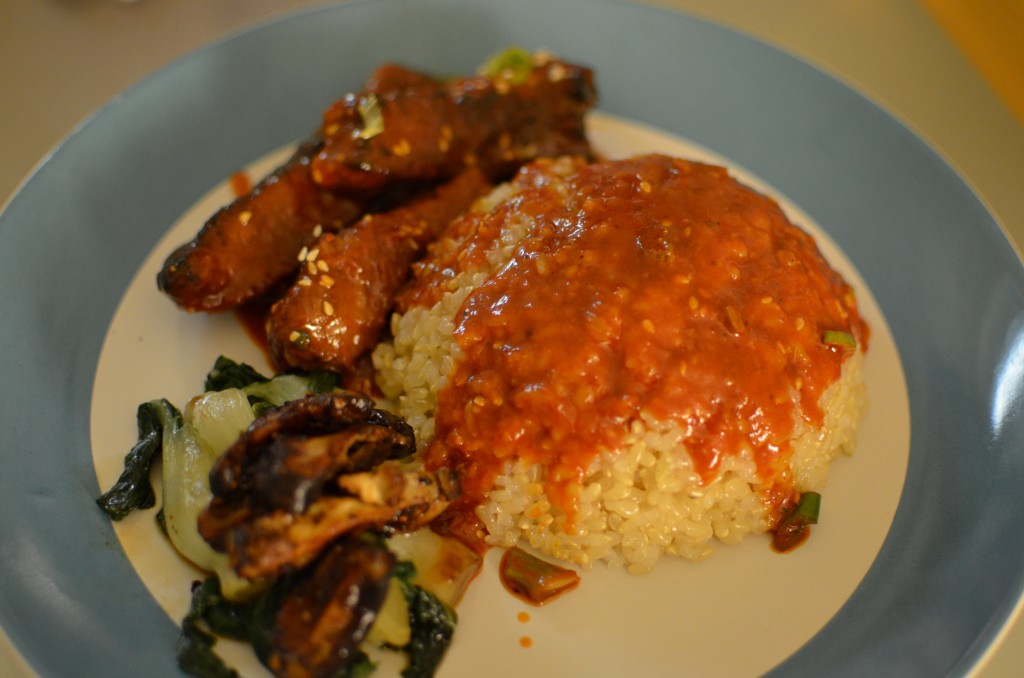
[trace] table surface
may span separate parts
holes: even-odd
[[[648,0],[653,4],[682,9],[734,28],[802,57],[867,95],[929,142],[964,178],[983,199],[1021,253],[1024,248],[1024,126],[985,75],[991,75],[973,53],[961,51],[964,41],[954,42],[930,12],[938,3],[898,0]],[[0,106],[0,200],[10,196],[59,141],[108,100],[149,73],[204,44],[287,11],[320,4],[309,0],[5,0],[0,5],[0,91],[5,93]],[[1009,627],[1000,645],[978,673],[983,678],[1018,676],[1024,672],[1024,622]],[[32,675],[6,641],[0,637],[0,675]],[[1023,0],[999,0],[1006,9],[1024,17]],[[982,35],[975,35],[975,43],[987,44]]]

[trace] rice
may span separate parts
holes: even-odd
[[[663,554],[698,560],[708,557],[715,542],[735,545],[751,534],[766,533],[772,526],[774,507],[749,445],[724,455],[712,478],[703,478],[695,469],[685,430],[675,421],[660,421],[644,410],[629,421],[615,448],[597,450],[581,481],[570,486],[575,511],[571,516],[548,495],[544,466],[510,459],[477,509],[492,545],[508,548],[522,542],[545,554],[587,568],[601,561],[637,573],[648,572]],[[427,446],[434,438],[438,395],[445,387],[463,356],[454,335],[456,317],[470,293],[508,265],[521,241],[538,226],[518,216],[504,221],[485,256],[465,265],[445,282],[442,293],[431,304],[413,305],[392,317],[392,341],[382,343],[372,354],[378,385],[416,432],[420,445]],[[844,361],[839,378],[826,389],[818,403],[824,414],[820,427],[811,426],[798,407],[794,410],[790,457],[782,478],[798,493],[823,490],[831,461],[839,454],[853,451],[858,423],[867,404],[862,373],[862,351],[858,348]],[[518,190],[506,184],[474,209],[482,214],[515,196]],[[564,159],[547,167],[544,176],[558,185],[557,177],[570,176],[578,166]]]

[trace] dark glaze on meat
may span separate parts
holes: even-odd
[[[294,271],[297,265],[296,254],[302,247],[312,244],[322,230],[336,230],[353,222],[366,210],[368,198],[325,190],[313,182],[309,171],[310,155],[319,145],[314,141],[298,150],[289,161],[255,186],[251,192],[239,198],[213,215],[194,239],[175,250],[167,259],[157,278],[158,287],[184,309],[191,311],[219,311],[233,308],[262,294]]]
[[[457,492],[454,480],[447,472],[432,474],[405,467],[396,460],[409,457],[416,448],[411,428],[397,417],[373,408],[370,399],[352,392],[306,396],[262,415],[222,456],[209,474],[213,498],[198,520],[199,534],[217,550],[228,554],[231,565],[242,578],[267,578],[298,569],[313,561],[328,545],[343,535],[371,528],[382,530],[411,530],[426,524],[446,508]]]
[[[395,90],[375,97],[384,124],[378,133],[368,132],[359,107],[368,104],[367,98],[347,97],[326,110],[322,130],[325,142],[311,163],[315,181],[326,187],[379,187],[394,179],[433,180],[453,176],[468,166],[479,165],[492,180],[504,179],[524,162],[537,157],[564,155],[590,155],[584,128],[584,116],[597,99],[591,70],[557,60],[545,59],[519,84],[501,76],[461,78],[429,88],[420,86]]]
[[[326,189],[314,182],[310,169],[311,160],[323,145],[318,133],[301,146],[287,162],[257,184],[254,188],[214,214],[193,240],[181,246],[168,257],[157,278],[158,287],[183,308],[190,311],[220,311],[234,308],[267,292],[298,269],[296,256],[303,246],[310,246],[324,232],[332,232],[349,225],[362,216],[373,203],[377,192],[356,191],[340,188]],[[386,64],[377,69],[366,82],[364,92],[380,95],[396,89],[412,90],[430,85],[434,80],[428,76],[393,64]]]
[[[357,358],[378,342],[397,293],[411,273],[411,265],[453,219],[467,210],[473,201],[488,190],[489,184],[478,168],[471,168],[438,189],[390,212],[365,217],[353,227],[336,234],[325,234],[310,248],[297,281],[271,309],[267,330],[272,357],[278,367],[320,368],[341,371],[351,369]]]

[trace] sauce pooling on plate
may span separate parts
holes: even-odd
[[[823,421],[819,397],[837,378],[854,345],[865,346],[869,331],[859,315],[852,290],[823,258],[812,237],[792,224],[774,201],[736,182],[724,168],[651,154],[624,161],[574,166],[568,176],[557,176],[558,163],[542,161],[523,169],[513,182],[518,192],[489,212],[466,217],[422,269],[412,298],[421,305],[442,292],[453,271],[485,256],[509,223],[531,224],[508,264],[470,293],[456,317],[455,337],[462,356],[438,398],[435,441],[427,451],[428,464],[456,467],[468,500],[481,501],[508,459],[544,465],[547,496],[571,516],[575,510],[572,491],[600,450],[613,450],[640,414],[680,424],[696,471],[705,482],[714,477],[724,457],[750,448],[774,516],[793,491],[786,463],[797,416],[816,428]]]

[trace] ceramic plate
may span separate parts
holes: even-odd
[[[58,149],[0,215],[0,283],[6,288],[0,342],[4,350],[4,461],[0,497],[0,624],[35,671],[48,675],[177,675],[173,655],[187,571],[159,541],[147,543],[148,521],[115,529],[92,503],[133,434],[135,404],[159,395],[181,402],[195,391],[218,353],[259,361],[231,319],[183,315],[153,291],[153,265],[224,199],[223,180],[242,166],[260,171],[279,151],[316,128],[321,110],[387,59],[442,73],[466,73],[505,44],[547,49],[596,69],[601,111],[592,122],[596,142],[619,154],[655,147],[717,161],[782,201],[793,219],[816,233],[830,258],[855,284],[876,328],[868,375],[872,408],[857,455],[834,464],[826,504],[832,512],[807,547],[782,558],[756,542],[722,550],[702,564],[670,563],[644,579],[598,568],[587,573],[578,592],[519,621],[523,606],[495,586],[492,561],[460,606],[461,627],[441,675],[619,673],[630,668],[644,675],[719,674],[931,675],[968,671],[980,658],[1020,598],[1024,553],[1015,531],[1022,518],[1024,346],[1024,271],[1004,235],[962,180],[916,137],[867,99],[802,62],[737,33],[678,14],[616,2],[581,0],[486,2],[374,0],[309,11],[245,32],[172,64],[107,106]]]

